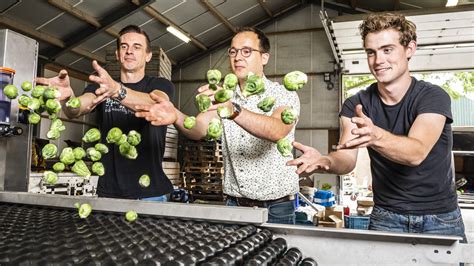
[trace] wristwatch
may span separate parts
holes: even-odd
[[[116,99],[116,100],[120,102],[120,101],[124,100],[127,95],[127,91],[125,86],[121,83],[120,84],[120,88],[118,92],[118,96],[114,98]]]
[[[232,115],[227,119],[232,120],[233,120],[241,113],[242,109],[240,105],[238,103],[232,102],[233,107],[233,111]]]

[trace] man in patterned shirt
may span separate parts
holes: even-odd
[[[299,189],[298,176],[295,172],[296,168],[285,166],[287,159],[277,151],[276,142],[280,139],[286,137],[293,142],[295,128],[293,124],[289,125],[284,124],[281,119],[281,113],[285,108],[292,107],[299,115],[300,107],[299,99],[296,93],[287,91],[283,86],[266,78],[263,69],[269,60],[270,43],[264,33],[257,29],[251,28],[243,28],[238,30],[232,40],[228,53],[232,70],[239,80],[239,84],[232,100],[222,104],[233,110],[233,115],[228,119],[223,119],[223,129],[222,141],[225,170],[223,185],[223,190],[227,197],[227,206],[243,206],[268,208],[269,214],[268,222],[294,224],[295,220],[294,196]],[[172,124],[190,139],[199,140],[206,136],[209,122],[213,118],[219,118],[216,111],[217,105],[212,106],[208,112],[200,113],[196,119],[196,125],[190,130],[183,127],[183,121],[187,116],[174,107],[171,102],[152,95],[157,103],[152,106],[140,106],[143,112],[138,112],[137,116],[145,118],[154,125]],[[249,71],[263,78],[265,86],[265,93],[244,97],[241,92]],[[263,112],[256,106],[260,101],[269,96],[275,97],[276,102],[271,111]],[[199,88],[198,92],[210,95],[215,93],[206,85]]]

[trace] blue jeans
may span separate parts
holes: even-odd
[[[151,197],[146,198],[142,198],[139,200],[148,201],[163,202],[167,202],[168,200],[167,195],[161,195],[163,196]]]
[[[294,200],[287,201],[275,203],[266,203],[264,207],[268,208],[268,223],[291,224],[295,224],[295,217],[296,219]],[[227,206],[239,206],[236,200],[229,198],[225,201]]]
[[[459,236],[463,238],[462,242],[466,242],[466,238],[465,234],[464,225],[459,207],[456,210],[446,213],[430,215],[406,215],[395,213],[378,206],[375,206],[370,217],[369,230],[385,231],[398,232],[417,233]]]

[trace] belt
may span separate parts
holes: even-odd
[[[258,200],[248,199],[250,198],[236,197],[227,195],[227,199],[230,199],[235,201],[236,202],[238,206],[253,207],[268,207],[268,205],[294,200],[296,198],[292,195],[284,196],[284,197],[273,200],[268,200],[264,201]]]

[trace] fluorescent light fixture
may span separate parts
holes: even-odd
[[[446,4],[446,7],[455,6],[457,6],[458,2],[458,0],[448,0]]]
[[[167,29],[168,33],[169,32],[186,43],[190,42],[190,38],[185,34],[174,27],[172,26],[168,26]]]
[[[344,55],[362,54],[366,55],[365,54],[365,50],[359,49],[352,49],[350,50],[343,50],[341,54]]]
[[[425,45],[421,45],[416,48],[419,50],[423,50],[440,49],[445,49],[454,48],[455,46],[454,42],[453,44],[443,44]]]

